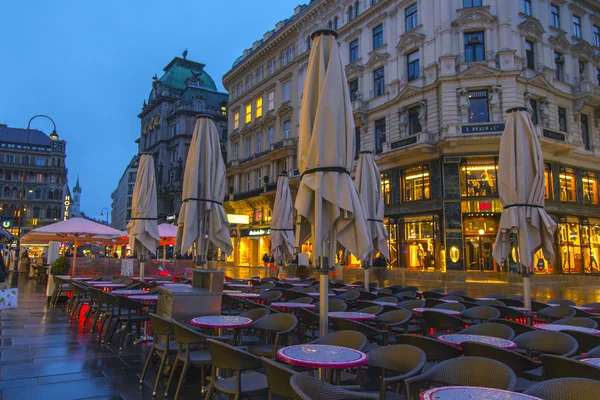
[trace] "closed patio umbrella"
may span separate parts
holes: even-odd
[[[211,116],[198,115],[185,166],[182,196],[182,203],[178,219],[178,227],[176,245],[176,250],[182,253],[187,252],[196,242],[196,263],[200,265],[205,264],[207,250],[205,236],[208,241],[228,255],[232,253],[229,224],[222,203],[225,197],[225,165],[222,157],[218,132]]]
[[[361,260],[372,248],[367,232],[367,223],[356,187],[350,176],[354,155],[354,138],[355,130],[347,82],[336,39],[337,35],[334,31],[323,30],[313,33],[314,43],[310,54],[303,94],[299,131],[298,162],[301,179],[295,204],[298,214],[297,248],[307,236],[312,236],[313,264],[320,267],[320,332],[322,336],[328,332],[328,275],[330,264],[334,263],[338,243]]]
[[[283,173],[278,177],[277,188],[274,204],[271,222],[271,251],[276,260],[280,265],[280,275],[282,275],[281,271],[284,260],[293,258],[294,251],[293,247],[295,243],[294,235],[293,212],[293,207],[292,200],[287,173]]]
[[[155,255],[160,239],[157,224],[157,205],[156,182],[154,162],[152,153],[142,153],[140,159],[132,199],[132,203],[131,218],[127,226],[127,231],[129,235],[129,243],[132,251],[135,251],[140,261],[140,277],[143,281],[144,275],[144,262],[147,251]]]
[[[383,224],[384,210],[384,205],[381,186],[381,178],[380,171],[374,160],[372,152],[368,151],[361,151],[359,155],[355,181],[361,202],[364,208],[367,219],[367,232],[373,247],[373,251],[368,253],[365,260],[361,260],[365,269],[365,289],[369,291],[369,268],[375,254],[378,250],[388,261],[390,257],[387,241],[388,236]]]
[[[531,307],[530,284],[529,277],[534,253],[541,248],[545,259],[554,262],[553,237],[557,226],[544,209],[545,190],[543,153],[533,124],[529,115],[525,108],[508,109],[506,127],[501,138],[498,168],[498,191],[503,210],[493,253],[495,260],[499,263],[503,263],[512,251],[510,235],[515,235],[517,259],[523,273],[523,286],[525,307]]]

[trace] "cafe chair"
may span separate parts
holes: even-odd
[[[93,335],[97,327],[98,322],[101,317],[103,313],[107,311],[106,305],[104,303],[102,294],[102,290],[90,286],[89,288],[90,300],[88,312],[86,313],[83,325],[84,329],[88,319],[92,318],[92,322],[90,330]]]
[[[578,343],[573,337],[561,332],[536,330],[519,335],[512,340],[521,351],[525,352],[528,357],[536,357],[542,354],[548,354],[561,355],[567,357],[574,355],[578,349]]]
[[[488,306],[478,306],[467,309],[461,313],[461,318],[466,322],[470,324],[476,324],[489,321],[498,318],[500,315],[500,311],[495,308]]]
[[[569,306],[550,306],[543,309],[536,313],[533,321],[540,323],[551,323],[557,320],[570,317],[574,317],[576,313],[574,308]]]
[[[387,330],[380,330],[360,322],[341,318],[333,318],[331,322],[335,331],[339,331],[350,330],[359,332],[365,335],[370,343],[365,346],[364,352],[368,352],[380,346],[388,346],[388,336],[389,334]]]
[[[537,384],[527,389],[524,394],[547,400],[577,400],[597,398],[600,391],[600,382],[595,380],[579,378],[562,378],[558,379],[551,379]]]
[[[540,355],[540,360],[543,366],[544,376],[547,379],[566,378],[571,377],[591,379],[600,381],[600,367],[597,367],[591,364],[565,357],[552,355]],[[596,397],[600,397],[600,393],[598,393]]]
[[[494,299],[485,299],[483,300],[479,300],[475,301],[476,304],[482,306],[503,306],[505,305],[502,301]]]
[[[419,288],[415,286],[408,286],[403,288],[403,291],[410,291],[415,293],[418,292]]]
[[[523,312],[504,305],[502,306],[492,306],[500,312],[500,318],[514,321],[523,324],[527,324],[531,317]]]
[[[499,300],[500,299],[504,299],[508,298],[508,296],[504,294],[497,294],[493,293],[495,294],[488,294],[483,297],[490,299],[495,299]]]
[[[415,299],[417,294],[413,291],[402,290],[402,291],[395,293],[394,296],[398,298],[399,302],[400,301],[411,299]]]
[[[376,290],[377,295],[391,295],[393,294],[393,290],[389,288],[382,288],[384,289],[380,289]]]
[[[294,303],[308,304],[312,304],[314,300],[315,299],[309,296],[303,296],[305,297],[300,297],[290,301]]]
[[[60,298],[61,294],[65,294],[72,293],[71,283],[70,280],[61,278],[55,275],[50,275],[54,283],[54,290],[50,302],[50,306],[54,308],[57,304]],[[68,312],[68,306],[67,309]]]
[[[264,357],[260,357],[263,363],[265,373],[267,377],[269,400],[276,396],[287,399],[295,399],[296,395],[290,383],[290,378],[299,372],[289,368],[283,364],[277,362]]]
[[[491,322],[484,323],[473,325],[459,332],[461,334],[467,334],[487,336],[499,338],[508,340],[512,340],[515,336],[515,333],[511,327],[505,325]]]
[[[398,303],[397,306],[404,309],[411,311],[415,308],[420,308],[425,307],[425,301],[418,299],[408,299],[410,300],[405,300]]]
[[[461,302],[465,300],[464,299],[462,296],[457,295],[453,295],[447,294],[447,295],[439,299],[440,300],[444,300]]]
[[[554,299],[549,301],[548,300],[547,304],[557,304],[561,306],[576,306],[576,304],[574,301],[566,299]]]
[[[238,315],[242,312],[245,302],[241,299],[227,295],[225,292],[222,297],[221,308],[221,314],[226,315]]]
[[[368,342],[367,338],[363,333],[351,330],[339,330],[328,334],[308,343],[313,344],[318,344],[338,346],[342,347],[346,347],[360,351],[363,351]]]
[[[481,305],[475,303],[475,302],[466,301],[462,301],[461,304],[465,306],[465,309],[467,309],[479,306]]]
[[[329,299],[328,300],[328,311],[331,312],[339,312],[346,311],[348,307],[348,305],[345,301],[341,300],[338,298],[331,298]],[[315,303],[315,311],[318,312],[320,308],[320,301],[319,301]]]
[[[599,346],[592,348],[587,352],[577,356],[573,357],[575,359],[596,358],[600,358],[600,344]]]
[[[284,344],[287,345],[289,341],[288,338],[293,331],[297,328],[298,320],[296,316],[292,314],[282,313],[277,314],[272,314],[265,316],[254,322],[251,329],[261,340],[262,344],[256,344],[248,345],[248,352],[260,356],[275,358],[277,352]]]
[[[406,386],[406,399],[416,398],[420,392],[419,388],[424,384],[431,384],[447,386],[468,386],[483,387],[513,391],[517,383],[517,378],[515,374],[509,367],[502,363],[492,359],[480,357],[459,357],[453,359],[442,361],[423,374],[407,378],[405,382]]]
[[[393,286],[389,286],[385,288],[388,289],[392,290],[392,293],[395,294],[402,291],[403,290],[403,286],[401,285],[391,285]]]
[[[422,293],[422,298],[426,300],[429,299],[439,299],[445,296],[443,289],[438,289],[443,291],[440,292],[438,291],[435,290],[425,291]]]
[[[474,303],[476,300],[477,299],[464,295],[454,295],[462,298],[462,301],[465,301]]]
[[[588,328],[595,329],[598,327],[598,323],[594,320],[589,318],[579,317],[569,317],[554,321],[553,324],[567,325],[572,326]]]
[[[462,356],[462,351],[457,347],[429,337],[406,334],[401,334],[396,336],[396,343],[409,345],[417,347],[425,353],[428,363],[434,363]]]
[[[342,300],[348,303],[352,303],[356,302],[359,298],[360,296],[360,292],[356,290],[349,290],[346,292],[342,293],[335,297],[338,298],[336,299]]]
[[[245,398],[252,398],[263,395],[268,394],[268,384],[266,375],[257,371],[263,368],[263,364],[260,358],[241,349],[212,339],[207,339],[208,347],[212,361],[211,375],[209,379],[211,382],[207,391],[206,400],[212,399],[215,393],[221,393],[227,396],[232,396],[236,399]],[[222,377],[217,374],[217,371],[226,372],[226,377]]]
[[[431,308],[440,309],[451,310],[461,312],[465,311],[466,307],[463,304],[459,303],[445,303],[444,301],[444,303],[436,305]]]
[[[84,305],[90,308],[91,299],[89,293],[88,287],[82,285],[72,281],[71,285],[72,291],[72,295],[71,300],[72,300],[69,318],[69,323],[72,323],[74,319],[78,321],[80,320],[80,314],[82,310]]]
[[[297,310],[298,314],[299,322],[299,341],[308,340],[312,340],[320,336],[319,325],[320,327],[320,322],[319,315],[309,310],[301,308]]]
[[[466,296],[467,294],[465,290],[453,290],[446,293],[447,296]]]
[[[398,396],[404,387],[404,380],[420,373],[427,360],[424,352],[420,349],[416,347],[408,345],[391,345],[373,350],[369,354],[368,368],[363,372],[361,372],[361,381],[364,385],[365,391],[373,391],[377,390],[381,399],[385,399],[388,391],[394,392]]]
[[[264,304],[268,305],[273,302],[279,301],[282,298],[283,294],[282,292],[277,290],[272,290],[274,291],[269,291],[260,293],[259,297],[257,297],[257,300],[264,303]]]
[[[377,300],[379,296],[377,293],[373,293],[362,290],[360,292],[359,299],[361,302],[364,301],[368,301]]]
[[[395,310],[389,311],[379,315],[375,321],[375,322],[381,329],[385,329],[392,333],[398,334],[401,333],[409,333],[413,334],[420,333],[423,329],[418,325],[411,324],[413,317],[412,312],[402,309],[397,309]]]
[[[598,335],[582,332],[572,330],[570,331],[564,331],[562,332],[572,337],[577,341],[578,345],[578,352],[581,353],[591,352],[594,348],[599,347],[600,349],[600,335]],[[600,358],[600,351],[598,356]]]
[[[372,314],[376,315],[381,314],[383,310],[383,306],[377,305],[370,305],[370,306],[360,309],[359,312],[364,313]]]
[[[290,378],[290,384],[296,394],[296,398],[302,400],[379,400],[379,394],[356,392],[349,390],[339,386],[329,384],[318,379],[300,374],[296,374]],[[357,385],[355,388],[360,389]]]
[[[522,300],[513,298],[502,298],[504,299],[499,299],[505,306],[510,307],[524,307],[524,303]]]
[[[489,358],[501,362],[509,367],[518,376],[530,380],[538,381],[542,380],[542,373],[541,362],[533,360],[517,352],[482,343],[474,342],[463,342],[461,345],[464,355],[469,356]]]
[[[172,321],[152,313],[149,316],[151,322],[154,340],[146,358],[146,360],[141,374],[139,383],[141,388],[143,383],[147,370],[154,355],[158,356],[160,360],[159,367],[157,372],[153,389],[153,397],[156,396],[158,385],[161,378],[164,367],[170,355],[177,353],[178,343],[170,337],[174,334]]]
[[[445,304],[447,303],[439,299],[431,298],[427,298],[425,301],[425,307],[428,308],[432,308],[439,305]]]
[[[149,313],[143,310],[148,308],[148,305],[131,299],[125,296],[116,296],[118,311],[118,317],[115,326],[116,327],[124,325],[122,329],[122,335],[119,348],[121,352],[127,337],[133,334],[133,328],[135,324],[137,336],[141,336],[141,331],[142,323],[149,321]]]
[[[465,322],[459,317],[446,314],[434,311],[424,311],[422,315],[425,333],[433,337],[449,333],[453,333],[465,329]]]
[[[398,299],[396,297],[387,295],[389,296],[385,296],[379,297],[376,299],[376,301],[381,302],[393,303],[394,304],[398,303]]]
[[[514,331],[515,335],[519,335],[525,333],[534,331],[538,330],[528,325],[513,321],[504,319],[494,319],[489,322],[491,322],[501,324],[508,326]]]
[[[600,302],[596,302],[592,303],[588,303],[581,305],[585,307],[593,308],[594,310],[593,312],[597,314],[600,313]]]

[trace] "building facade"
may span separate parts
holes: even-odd
[[[496,180],[499,142],[508,109],[520,106],[529,108],[543,149],[546,165],[546,209],[558,224],[555,247],[557,258],[553,265],[536,253],[534,269],[539,273],[597,273],[600,254],[600,204],[598,194],[600,147],[600,5],[597,1],[535,0],[463,0],[347,1],[317,0],[296,8],[292,17],[280,23],[242,54],[222,80],[229,93],[229,143],[228,184],[231,190],[228,212],[248,215],[251,223],[238,229],[267,231],[277,175],[285,170],[290,175],[292,188],[297,186],[296,148],[302,92],[313,30],[329,27],[336,30],[352,100],[356,132],[356,151],[373,151],[381,172],[392,266],[426,270],[506,271],[516,266],[512,259],[502,266],[493,262],[492,253],[502,207],[499,203]],[[236,238],[234,262],[254,264],[267,239]]]
[[[139,162],[139,156],[135,155],[126,167],[117,187],[111,194],[112,203],[111,204],[111,221],[110,226],[119,230],[125,231],[128,223],[131,218],[132,200]]]
[[[81,217],[84,215],[81,211],[81,197],[82,189],[79,183],[79,176],[78,176],[75,184],[72,191],[70,209],[71,207],[71,217]]]
[[[17,236],[19,221],[19,208],[23,168],[24,163],[25,187],[23,203],[22,232],[26,232],[34,228],[54,222],[63,218],[63,206],[65,198],[64,186],[67,182],[67,169],[65,164],[66,154],[66,142],[62,140],[53,140],[42,131],[30,129],[28,140],[26,140],[26,128],[12,128],[0,123],[0,197],[2,225],[12,233]]]
[[[156,168],[159,222],[165,221],[167,216],[172,216],[178,213],[181,203],[181,193],[184,169],[188,150],[198,114],[207,114],[213,117],[221,138],[223,156],[226,160],[227,126],[227,94],[219,92],[212,78],[204,69],[205,65],[185,58],[187,51],[183,58],[175,57],[164,69],[164,74],[159,78],[155,75],[148,101],[144,101],[142,111],[138,116],[141,121],[141,132],[138,141],[139,153],[148,152],[153,154]]]

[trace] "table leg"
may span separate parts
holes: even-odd
[[[134,344],[137,344],[145,342],[149,342],[153,341],[153,337],[148,335],[147,334],[147,326],[148,322],[146,320],[144,323],[144,333],[138,340],[134,341]]]

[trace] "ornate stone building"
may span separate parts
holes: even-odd
[[[128,164],[124,171],[116,189],[111,194],[112,201],[111,208],[111,227],[124,231],[131,217],[132,203],[132,197],[137,176],[137,171],[139,163],[139,156],[135,155]]]
[[[176,57],[163,69],[164,73],[160,78],[154,75],[152,89],[147,102],[145,100],[141,112],[138,116],[141,121],[141,130],[138,142],[139,153],[149,152],[154,154],[157,177],[158,215],[160,221],[178,213],[181,201],[181,188],[186,157],[198,114],[208,114],[213,116],[221,137],[223,155],[226,160],[227,117],[227,94],[219,92],[212,78],[204,69],[205,65],[188,59],[186,50],[182,58]]]
[[[515,266],[513,261],[497,266],[491,256],[501,212],[496,183],[498,146],[508,108],[525,106],[530,110],[544,151],[546,166],[547,210],[557,221],[556,247],[557,261],[552,265],[536,253],[536,270],[540,273],[597,273],[600,254],[600,206],[598,184],[600,153],[600,5],[597,1],[535,0],[368,0],[348,1],[316,0],[296,8],[293,15],[248,48],[222,80],[229,93],[229,185],[232,189],[228,211],[249,216],[249,226],[239,226],[237,232],[267,231],[277,175],[284,170],[290,174],[292,186],[297,185],[296,148],[301,100],[312,32],[323,27],[335,28],[351,93],[356,130],[356,151],[373,150],[381,170],[392,266],[417,269],[505,271]],[[258,256],[268,244],[268,237],[257,237],[236,237],[234,261],[240,264],[258,264]]]

